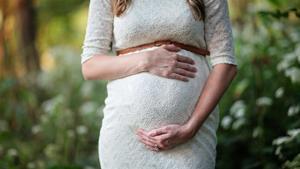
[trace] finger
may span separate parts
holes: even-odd
[[[145,137],[144,136],[140,136],[138,137],[139,141],[140,141],[146,145],[147,145],[151,147],[156,147],[157,143],[153,142]]]
[[[153,137],[149,136],[149,133],[143,129],[138,129],[137,132],[137,134],[148,138],[150,140],[154,142],[156,142],[156,141]]]
[[[188,57],[180,55],[177,55],[176,60],[177,60],[181,62],[192,64],[195,64],[194,60]]]
[[[160,150],[160,146],[161,147],[165,148],[164,145],[158,144],[154,144],[154,145],[150,142],[146,140],[142,139],[144,138],[139,138],[140,141],[149,149],[155,151],[159,151]]]
[[[172,73],[167,77],[174,79],[180,80],[183,81],[187,82],[190,80],[188,78],[182,75],[176,73]]]
[[[155,136],[157,136],[166,135],[162,138],[169,136],[170,135],[167,129],[165,128],[167,127],[161,127],[159,128],[151,130],[153,131],[148,132],[148,137],[149,137],[154,140],[155,144],[157,144],[157,145],[160,149],[164,149],[165,147],[165,146],[162,142],[161,140],[155,138]]]
[[[158,146],[160,149],[161,150],[165,150],[170,149],[176,146],[174,144],[171,139],[170,141],[170,138],[166,138],[168,139],[165,139],[162,143],[158,144]]]
[[[176,52],[180,51],[181,48],[178,47],[173,44],[168,44],[170,45],[162,45],[161,47],[171,52]]]
[[[153,137],[154,136],[162,134],[167,133],[167,130],[166,129],[162,127],[163,128],[154,129],[148,132],[148,135]]]
[[[179,69],[180,68],[193,72],[197,72],[197,68],[193,66],[190,65],[190,64],[179,62],[177,62],[176,65]]]
[[[155,144],[156,142],[156,140],[152,137],[151,137],[145,133],[144,133],[140,131],[136,134],[140,137],[142,137],[142,138],[147,140],[150,141]]]
[[[170,141],[169,141],[171,138],[171,134],[167,133],[167,134],[158,135],[154,137],[155,139],[160,141],[161,142],[170,143]]]
[[[175,73],[185,76],[194,78],[195,76],[196,75],[192,72],[190,72],[180,68],[176,68],[174,69],[174,73]]]
[[[159,135],[154,137],[157,141],[157,145],[158,145],[160,149],[164,149],[169,147],[167,146],[170,146],[171,135],[169,134],[162,134],[164,135]]]

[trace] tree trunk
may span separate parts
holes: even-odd
[[[0,0],[0,11],[1,15],[0,22],[0,66],[0,77],[2,77],[5,75],[10,75],[14,76],[15,74],[15,68],[14,70],[15,65],[12,57],[9,57],[9,45],[10,47],[9,40],[10,39],[9,37],[11,32],[6,27],[6,22],[5,24],[7,17],[8,17],[10,8],[9,7],[9,2],[5,0]]]
[[[17,21],[18,29],[20,33],[19,41],[21,56],[23,56],[23,62],[28,73],[29,72],[34,72],[40,70],[40,62],[38,52],[35,44],[36,36],[36,12],[34,8],[32,0],[17,0]]]

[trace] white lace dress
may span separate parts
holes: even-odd
[[[98,148],[100,164],[102,169],[211,169],[215,168],[217,138],[216,133],[219,122],[219,110],[217,105],[203,124],[195,136],[187,142],[172,149],[156,152],[147,149],[137,138],[135,131],[138,127],[148,130],[159,127],[164,124],[185,122],[192,113],[211,70],[217,64],[224,63],[237,65],[232,40],[232,32],[228,12],[227,0],[204,0],[206,16],[204,21],[196,21],[186,0],[132,0],[132,4],[120,18],[112,15],[110,0],[90,0],[87,28],[81,56],[81,64],[97,54],[106,54],[111,50],[121,49],[163,39],[168,39],[208,49],[212,55],[205,57],[182,49],[179,54],[192,58],[196,63],[197,70],[195,78],[190,78],[189,82],[165,78],[145,72],[109,81],[107,85],[107,96],[103,110],[104,116],[100,131]],[[154,47],[143,50],[153,50]]]

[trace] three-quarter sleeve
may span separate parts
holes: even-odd
[[[97,54],[106,54],[112,49],[111,42],[112,44],[113,22],[113,15],[111,5],[111,1],[109,0],[90,0],[88,16],[85,36],[84,41],[82,47],[81,60],[81,64],[83,63]]]
[[[205,38],[207,48],[210,52],[210,61],[212,66],[215,66],[216,64],[225,63],[229,64],[238,65],[235,57],[234,50],[232,31],[231,24],[229,16],[227,0],[204,0],[205,12],[204,28]]]

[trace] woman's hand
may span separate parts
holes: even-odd
[[[156,75],[168,78],[181,80],[184,81],[188,81],[188,77],[193,78],[195,77],[195,72],[197,71],[196,67],[195,67],[191,65],[195,64],[194,60],[188,57],[177,54],[176,52],[180,51],[180,48],[175,46],[176,45],[170,44],[172,45],[163,45],[158,48],[155,49],[150,51],[145,51],[146,53],[146,64],[145,69],[149,72]]]
[[[178,124],[169,124],[149,131],[145,131],[144,129],[139,128],[136,133],[138,137],[139,141],[140,141],[145,144],[145,146],[149,149],[154,151],[165,150],[170,149],[178,145],[187,141],[194,136],[193,135],[187,126]]]

